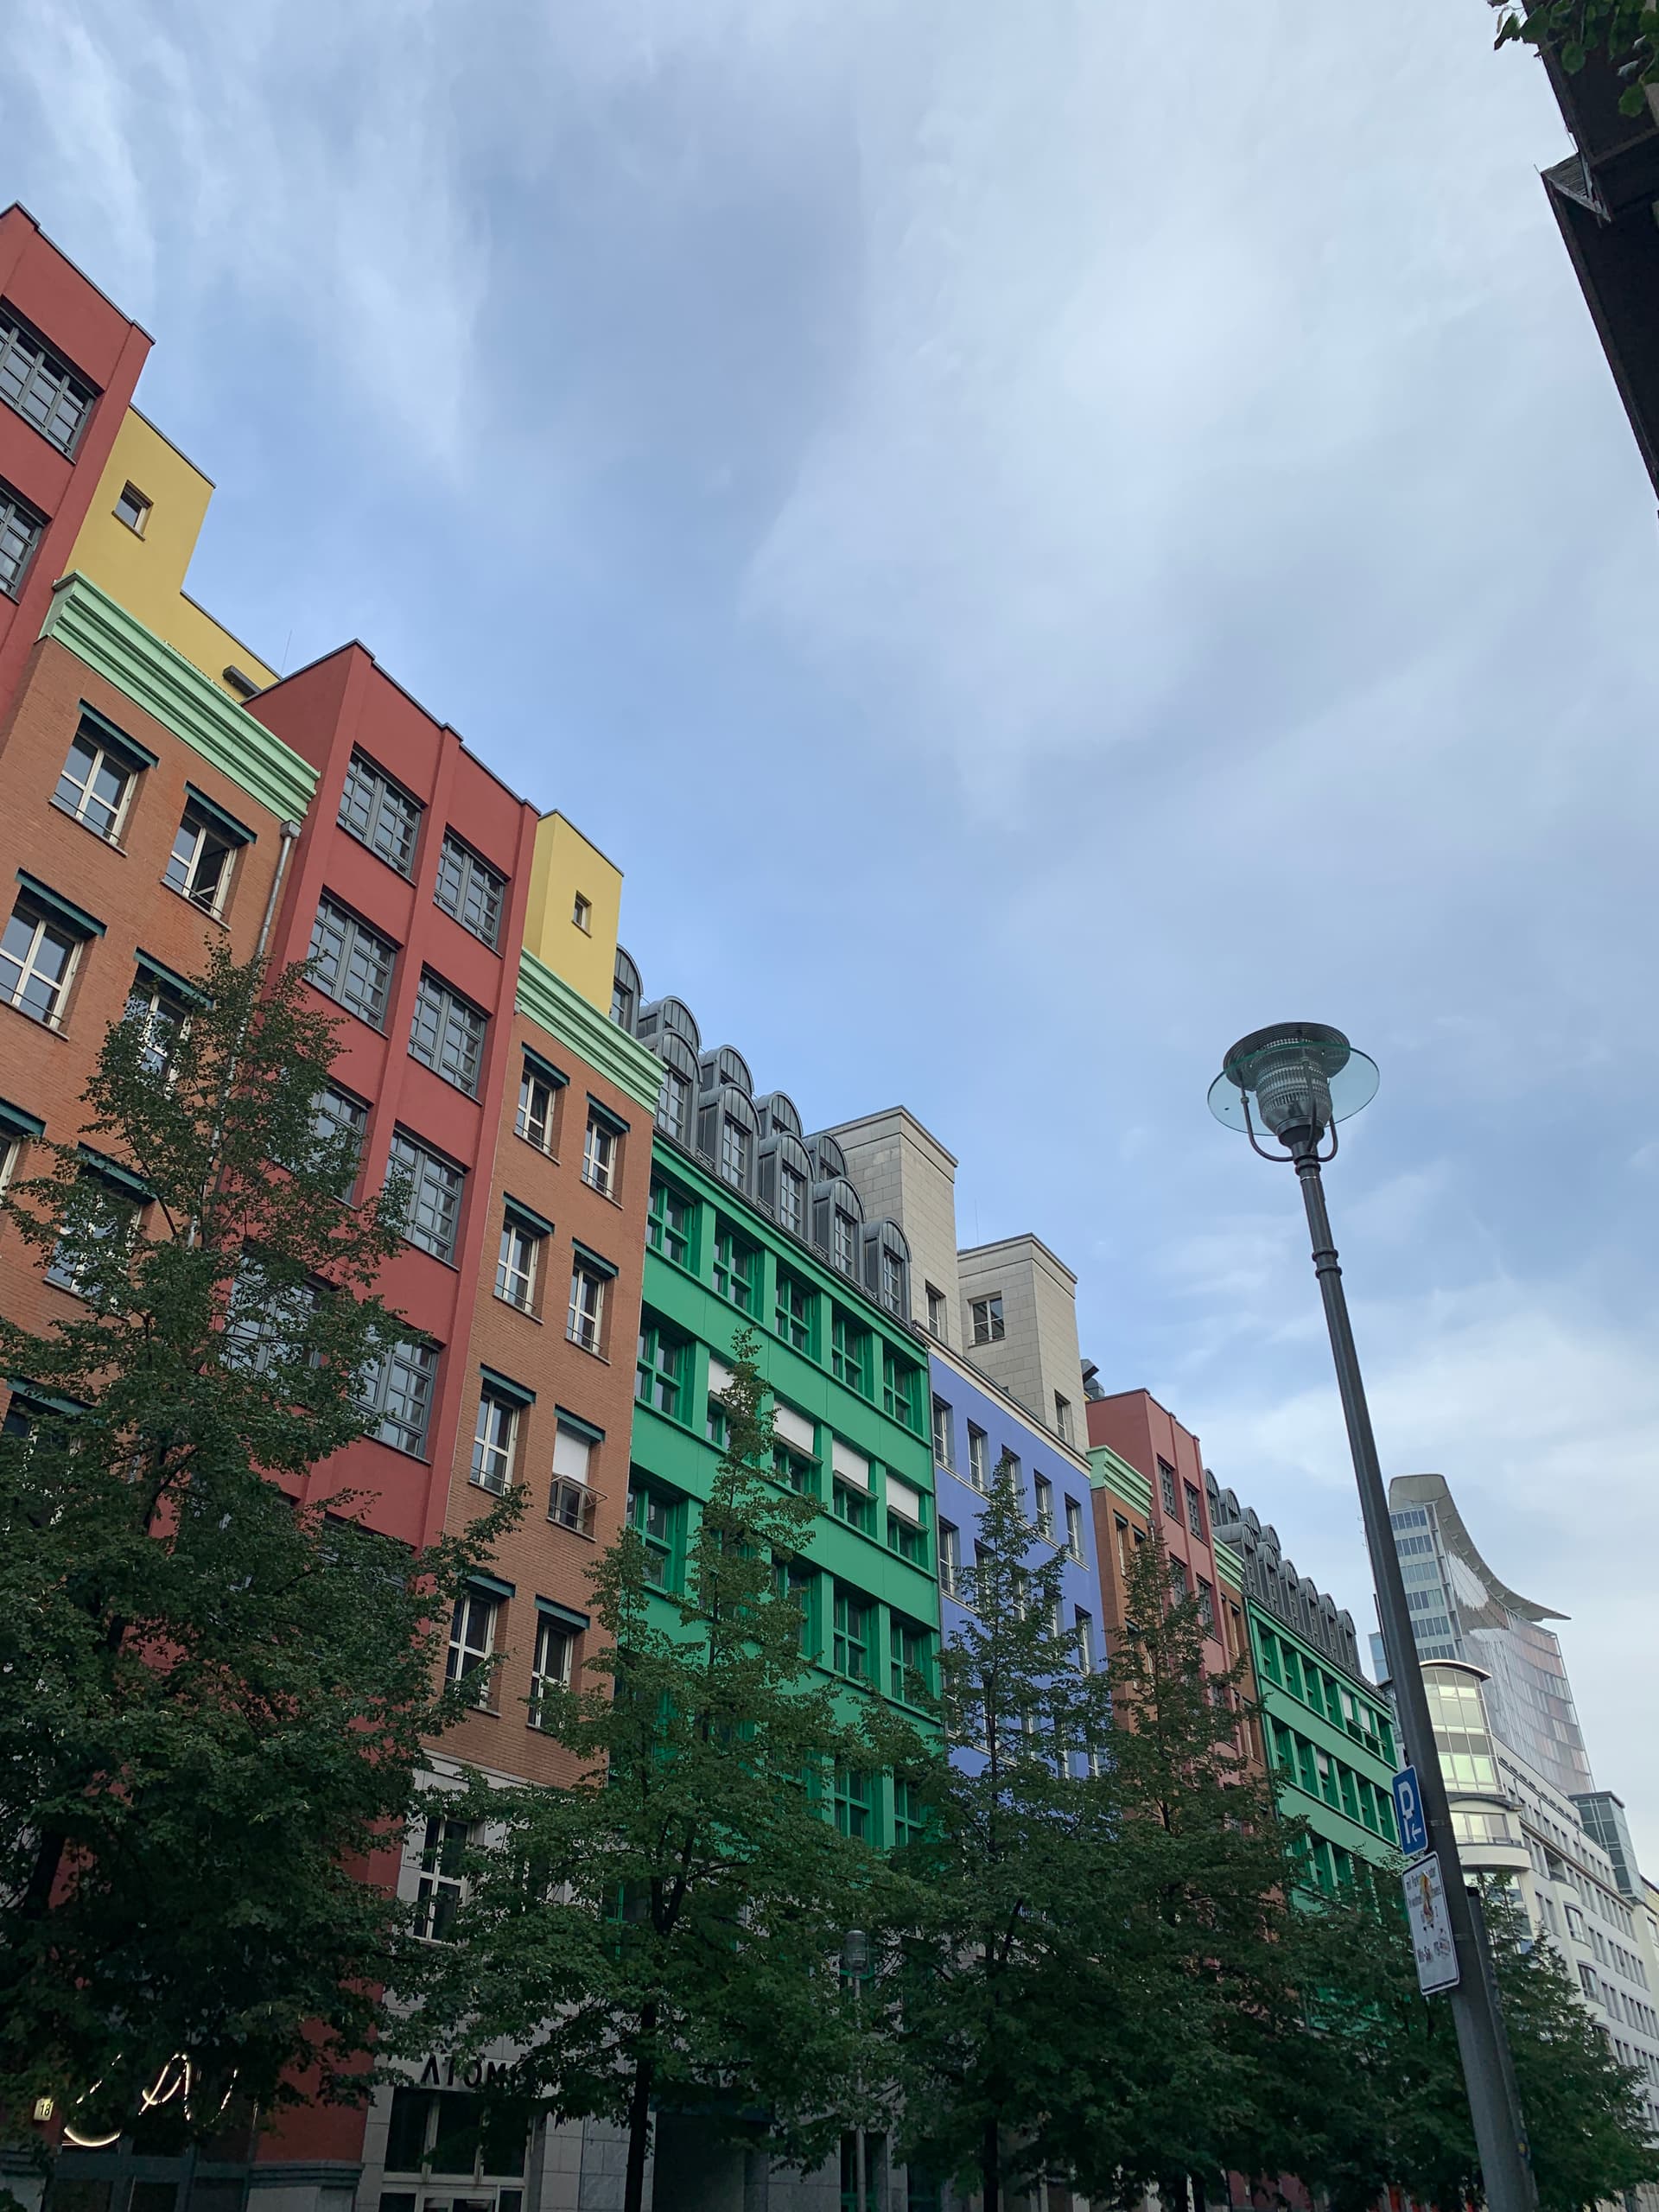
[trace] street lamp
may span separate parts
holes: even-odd
[[[850,1929],[845,1934],[841,1959],[842,1972],[853,1984],[856,2058],[855,2091],[859,2106],[854,2133],[855,2212],[868,2212],[867,2138],[861,2106],[861,1989],[869,1964],[868,1937],[863,1929]]]
[[[1230,1049],[1208,1095],[1211,1109],[1225,1126],[1245,1132],[1260,1156],[1294,1164],[1300,1183],[1366,1530],[1382,1633],[1406,1741],[1415,1765],[1429,1846],[1444,1869],[1446,1908],[1460,1972],[1450,1999],[1490,2212],[1535,2212],[1536,2195],[1503,2025],[1476,1900],[1465,1887],[1382,1476],[1323,1191],[1320,1166],[1337,1154],[1336,1124],[1368,1105],[1378,1086],[1378,1070],[1338,1030],[1317,1023],[1289,1023],[1252,1033]],[[1278,1140],[1284,1151],[1268,1151],[1257,1132]]]

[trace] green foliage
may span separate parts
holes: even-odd
[[[1618,104],[1622,113],[1636,117],[1646,111],[1645,86],[1659,83],[1659,47],[1655,41],[1651,0],[1531,0],[1518,10],[1506,7],[1499,17],[1495,45],[1522,41],[1554,53],[1567,73],[1578,74],[1592,56],[1600,55],[1627,80]]]
[[[836,1834],[824,1797],[836,1762],[879,1768],[905,1747],[839,1720],[827,1690],[810,1682],[799,1603],[788,1592],[787,1566],[807,1545],[818,1508],[771,1478],[772,1436],[752,1334],[740,1338],[726,1395],[727,1442],[667,1624],[656,1611],[643,1539],[629,1528],[591,1576],[603,1648],[588,1664],[589,1684],[550,1698],[542,1724],[573,1756],[576,1774],[563,1790],[473,1788],[449,1809],[488,1832],[447,1947],[407,1961],[404,1986],[416,2005],[396,2047],[476,2052],[502,2036],[524,2047],[502,2086],[563,2120],[601,2115],[628,2129],[627,2212],[639,2206],[652,2108],[696,2108],[733,2139],[765,2141],[772,2156],[804,2167],[819,2163],[838,2139],[841,2110],[856,2104],[860,2036],[837,1965],[845,1933],[871,1924],[885,1872],[877,1853]]]
[[[21,1395],[0,1446],[0,2100],[15,2110],[47,2094],[68,2108],[101,2082],[80,2122],[121,2124],[174,2053],[188,2053],[203,2126],[231,2090],[269,2105],[293,2098],[301,2066],[311,2094],[343,2094],[375,2028],[372,1990],[395,1950],[397,1908],[359,1874],[408,1804],[422,1736],[448,1709],[434,1694],[435,1619],[507,1516],[500,1513],[420,1560],[364,1529],[351,1496],[300,1510],[286,1488],[372,1426],[353,1396],[365,1360],[406,1332],[372,1291],[396,1236],[389,1205],[344,1205],[351,1141],[313,1128],[313,1105],[334,1058],[333,1030],[289,972],[272,979],[219,951],[208,960],[189,1020],[163,1039],[135,1014],[110,1030],[85,1097],[100,1173],[79,1148],[52,1146],[53,1168],[4,1194],[12,1234],[80,1292],[61,1319],[38,1332],[0,1316],[0,1367]],[[146,1192],[143,1220],[122,1200]]]

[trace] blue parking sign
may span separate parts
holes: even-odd
[[[1392,1789],[1402,1851],[1409,1859],[1427,1852],[1429,1841],[1415,1768],[1408,1764],[1393,1777]]]

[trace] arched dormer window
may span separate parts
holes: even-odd
[[[753,1078],[747,1062],[735,1049],[728,1045],[702,1053],[699,1063],[699,1078],[702,1095],[706,1098],[724,1087],[734,1089],[744,1096],[753,1108]]]
[[[770,1134],[766,1133],[766,1116],[763,1110],[759,1116],[762,1131],[758,1147],[756,1193],[784,1229],[805,1242],[810,1233],[809,1197],[812,1179],[810,1157],[798,1138],[774,1126]]]
[[[901,1228],[888,1218],[865,1226],[863,1236],[865,1287],[884,1309],[903,1321],[909,1319],[909,1249]]]
[[[763,1140],[775,1134],[787,1135],[798,1141],[802,1136],[802,1124],[798,1111],[786,1093],[772,1091],[755,1100],[760,1122],[760,1133]]]
[[[656,1048],[664,1034],[673,1034],[687,1045],[695,1064],[701,1051],[700,1030],[693,1014],[682,1000],[671,996],[641,1006],[637,1012],[634,1033],[641,1042]]]
[[[861,1255],[862,1207],[856,1191],[846,1179],[839,1176],[815,1182],[811,1194],[812,1241],[835,1268],[857,1283],[862,1281]]]
[[[746,1091],[728,1082],[700,1101],[697,1116],[697,1148],[721,1179],[747,1195],[753,1191],[757,1138],[756,1118],[753,1102]]]
[[[632,1034],[642,997],[641,982],[638,968],[626,950],[619,945],[614,967],[611,1020],[626,1032]]]
[[[825,1182],[846,1176],[845,1155],[836,1139],[826,1133],[822,1132],[804,1140],[813,1160],[816,1180]]]

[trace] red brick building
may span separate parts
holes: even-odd
[[[1134,1541],[1156,1530],[1169,1556],[1172,1575],[1185,1595],[1197,1595],[1213,1630],[1206,1643],[1206,1660],[1218,1674],[1227,1669],[1220,1584],[1206,1503],[1202,1456],[1198,1439],[1144,1389],[1089,1398],[1085,1410],[1095,1484],[1093,1493],[1098,1555],[1109,1637],[1121,1630],[1124,1616],[1123,1581]]]

